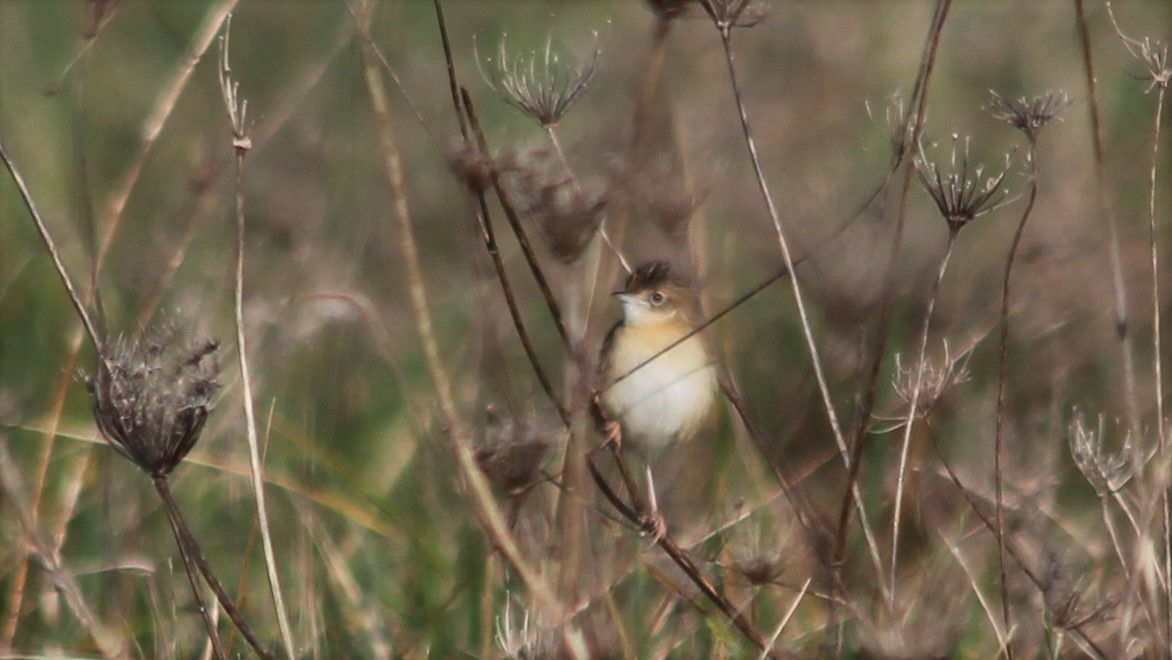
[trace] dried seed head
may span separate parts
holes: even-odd
[[[479,465],[491,482],[508,494],[518,494],[538,482],[541,468],[549,454],[549,450],[556,445],[559,433],[552,424],[543,424],[532,416],[525,418],[519,417],[503,419],[491,405],[486,411],[486,421],[483,434],[475,453]]]
[[[557,156],[547,149],[537,148],[522,151],[509,158],[504,170],[505,182],[513,201],[521,213],[536,222],[543,238],[553,255],[564,263],[572,262],[581,256],[601,225],[608,203],[605,194],[599,191],[589,192],[568,172]]]
[[[1113,455],[1105,453],[1104,417],[1100,414],[1097,419],[1097,427],[1093,429],[1087,426],[1082,411],[1075,409],[1069,428],[1069,444],[1073,460],[1084,476],[1100,497],[1104,497],[1123,488],[1139,470],[1146,461],[1134,447],[1131,431],[1126,432],[1123,443],[1118,452]]]
[[[885,99],[882,119],[888,131],[888,141],[892,154],[892,165],[901,163],[905,156],[912,150],[916,121],[914,111],[909,111],[905,106],[901,91],[895,91]],[[865,104],[866,113],[872,122],[878,124],[879,121],[868,100]]]
[[[1010,162],[1007,153],[1005,166],[997,176],[985,176],[983,166],[970,170],[969,156],[970,138],[963,139],[963,148],[959,148],[960,138],[954,134],[948,174],[942,173],[938,163],[929,160],[922,147],[915,159],[915,164],[920,181],[935,203],[953,233],[959,232],[967,223],[1008,203],[1008,190],[1001,188]]]
[[[170,473],[196,444],[220,386],[216,381],[219,365],[216,353],[220,343],[210,339],[193,339],[179,324],[165,323],[144,331],[139,337],[111,342],[100,352],[96,375],[83,377],[90,394],[95,421],[111,446],[151,476],[162,476]]]
[[[598,43],[598,33],[594,31],[595,47],[589,61],[563,64],[559,55],[552,50],[551,39],[547,38],[543,54],[531,52],[528,57],[521,55],[511,57],[506,49],[507,34],[502,36],[495,59],[491,56],[484,58],[483,65],[477,52],[476,60],[485,82],[507,102],[531,117],[544,127],[554,127],[586,91],[596,72],[601,49]]]
[[[942,365],[937,369],[929,360],[919,367],[923,374],[918,374],[915,366],[904,367],[900,354],[896,354],[895,374],[893,378],[893,386],[896,393],[904,402],[910,404],[915,397],[918,416],[926,416],[952,387],[968,382],[971,377],[967,365],[972,350],[954,358],[950,355],[948,343],[944,341],[944,355]],[[917,376],[919,380],[919,391],[916,397],[916,388]]]
[[[666,235],[678,237],[685,235],[691,220],[702,201],[701,196],[688,188],[684,167],[677,153],[666,151],[645,159],[638,169],[638,181],[631,189],[636,217],[648,219],[657,225]],[[617,177],[629,175],[630,170],[625,168],[615,173]],[[623,187],[623,182],[616,180],[615,187]]]
[[[1131,55],[1140,61],[1147,69],[1146,74],[1137,78],[1150,81],[1148,92],[1155,88],[1165,89],[1172,78],[1172,68],[1169,68],[1167,45],[1157,40],[1153,41],[1146,37],[1139,41],[1124,36],[1124,43]]]
[[[718,28],[723,32],[735,27],[746,28],[752,27],[762,22],[768,18],[770,11],[770,5],[764,0],[700,0],[703,7]]]
[[[1007,100],[991,89],[992,99],[987,109],[994,118],[1008,122],[1025,133],[1031,141],[1036,139],[1041,129],[1052,120],[1060,118],[1060,114],[1071,104],[1067,93],[1053,90],[1027,100],[1024,96],[1012,101]]]

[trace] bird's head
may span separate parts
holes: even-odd
[[[638,326],[676,321],[683,321],[689,318],[694,305],[692,292],[683,279],[673,272],[669,263],[665,261],[655,261],[640,266],[627,279],[623,290],[612,294],[622,302],[624,323],[629,326]]]

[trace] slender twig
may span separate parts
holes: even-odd
[[[852,450],[848,466],[847,484],[842,497],[832,563],[841,570],[845,557],[847,531],[856,499],[855,492],[860,474],[863,452],[867,444],[868,432],[877,396],[879,378],[886,350],[895,294],[899,260],[898,255],[902,245],[914,167],[909,163],[904,172],[894,230],[888,256],[882,277],[881,298],[868,378],[861,405],[856,413],[855,426],[852,433]],[[891,165],[884,185],[909,158],[920,139],[923,129],[929,85],[937,56],[942,31],[952,0],[938,0],[926,39],[917,76],[909,104],[911,109],[897,126],[898,133]],[[831,607],[835,606],[832,598]]]
[[[244,206],[244,170],[247,153],[252,147],[247,124],[247,102],[239,97],[238,83],[233,80],[229,61],[230,53],[231,15],[225,21],[224,35],[221,42],[220,87],[231,124],[235,157],[236,261],[234,295],[234,316],[237,338],[237,353],[241,377],[243,410],[245,415],[253,488],[270,591],[285,651],[290,658],[298,657],[282,593],[267,511],[263,480],[263,466],[260,456],[245,333],[243,310],[245,241],[246,229]]]
[[[170,77],[163,85],[154,105],[144,121],[139,142],[127,169],[114,187],[109,199],[103,220],[104,230],[100,238],[94,270],[100,273],[130,196],[140,176],[145,163],[167,120],[176,106],[178,99],[195,69],[219,32],[221,26],[239,0],[220,0],[216,5],[212,6],[196,29],[194,38]]]
[[[1009,309],[1012,270],[1026,225],[1031,215],[1036,201],[1038,189],[1038,171],[1036,145],[1036,136],[1030,133],[1027,153],[1029,188],[1026,205],[1019,220],[1006,261],[1002,284],[998,362],[998,383],[995,422],[994,469],[995,509],[994,513],[995,533],[998,549],[998,566],[1002,621],[1005,631],[1011,630],[1011,617],[1006,560],[1006,552],[1003,519],[1003,453],[1008,371]],[[1012,657],[1011,645],[1006,644],[1007,656]]]
[[[748,4],[744,3],[726,20],[715,22],[721,37],[734,101],[737,109],[743,136],[748,150],[758,188],[765,203],[769,217],[774,228],[786,270],[791,275],[790,282],[802,329],[824,409],[837,446],[846,467],[850,466],[849,453],[833,403],[799,281],[794,270],[795,262],[776,206],[768,186],[750,125],[732,43],[732,33],[741,12]],[[866,529],[867,545],[878,573],[882,575],[878,548],[871,533]],[[851,488],[864,528],[870,527],[865,513],[865,506],[857,485]],[[879,577],[880,586],[885,595],[889,593],[889,586]],[[704,0],[705,7],[712,11],[711,0]]]
[[[225,612],[249,645],[262,659],[272,660],[275,656],[267,650],[256,636],[238,608],[221,583],[202,551],[197,539],[188,526],[186,520],[174,498],[165,475],[152,475],[152,482],[166,509],[181,548],[181,553],[185,552],[198,568],[220,603]]]
[[[567,429],[571,426],[570,414],[566,406],[556,393],[550,380],[538,357],[520,312],[514,292],[500,254],[488,209],[487,199],[482,191],[475,191],[477,202],[475,214],[482,241],[491,259],[501,287],[515,329],[537,378],[547,397],[554,406]],[[470,97],[464,89],[462,95],[457,110],[462,107],[467,116],[461,116],[462,127],[466,121],[477,135],[483,135]],[[487,158],[487,154],[481,154],[482,158]]]
[[[72,573],[62,565],[59,556],[53,552],[50,546],[38,533],[16,464],[8,449],[5,434],[0,429],[0,489],[5,501],[14,511],[33,554],[41,565],[53,586],[63,594],[66,605],[104,658],[130,658],[125,641],[99,621],[83,595]]]
[[[211,646],[217,658],[225,660],[229,657],[226,652],[218,632],[217,626],[207,605],[200,582],[200,572],[188,548],[185,538],[180,530],[181,517],[171,510],[168,499],[164,498],[165,509],[168,515],[168,521],[171,526],[197,608],[205,625]],[[165,482],[165,477],[161,479]]]
[[[904,426],[897,477],[896,493],[893,508],[889,581],[891,588],[889,598],[894,599],[896,591],[896,571],[898,560],[899,535],[902,505],[912,432],[919,412],[919,400],[923,385],[926,368],[927,348],[935,306],[939,296],[939,291],[955,246],[958,231],[950,230],[945,252],[939,264],[936,276],[933,282],[919,338],[919,346],[916,360],[912,366],[915,375]]]
[[[1101,114],[1097,96],[1097,81],[1094,70],[1089,28],[1084,7],[1084,0],[1074,0],[1077,25],[1083,58],[1084,74],[1088,92],[1095,168],[1096,189],[1099,214],[1106,227],[1108,235],[1108,252],[1114,296],[1114,329],[1121,348],[1125,383],[1125,393],[1129,428],[1137,435],[1141,431],[1136,390],[1134,362],[1127,297],[1123,275],[1119,232],[1108,189]]]
[[[57,272],[68,293],[70,300],[95,348],[100,351],[104,344],[103,335],[93,322],[66,269],[56,245],[32,198],[31,194],[19,170],[5,148],[2,140],[0,140],[0,156],[19,191],[22,199],[34,222],[41,238],[52,259]]]
[[[422,345],[426,365],[461,474],[469,490],[468,496],[478,513],[486,533],[526,586],[536,605],[562,626],[562,635],[568,652],[575,657],[587,657],[585,643],[574,624],[565,620],[567,609],[553,594],[537,571],[522,554],[485,477],[477,464],[470,445],[471,434],[458,414],[447,369],[443,363],[435,335],[410,211],[405,194],[405,183],[392,123],[387,90],[379,74],[374,51],[369,42],[363,42],[363,72],[376,124],[377,134],[387,178],[389,199],[398,230],[398,246],[406,277],[409,299]],[[369,20],[368,14],[358,18],[361,24]]]

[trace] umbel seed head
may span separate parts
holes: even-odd
[[[166,323],[145,331],[136,338],[115,340],[100,350],[96,375],[83,378],[90,393],[95,422],[112,447],[152,477],[163,476],[171,472],[196,444],[218,392],[218,340],[190,338],[178,324]]]

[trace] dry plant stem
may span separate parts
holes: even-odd
[[[503,183],[499,170],[491,158],[485,134],[477,126],[473,126],[478,147],[482,155],[489,160],[489,170],[491,182],[531,272],[541,292],[567,354],[577,363],[580,357],[576,346],[566,327],[560,307],[548,283],[536,254],[521,223],[515,207],[507,190]],[[460,88],[465,100],[470,99],[466,89]]]
[[[916,360],[911,367],[915,370],[912,392],[905,421],[897,478],[897,485],[893,511],[891,543],[890,572],[889,576],[891,587],[889,598],[894,600],[896,589],[896,575],[902,502],[905,488],[905,480],[912,432],[919,412],[918,401],[922,391],[928,340],[935,308],[942,282],[955,246],[959,231],[950,229],[946,250],[933,283],[920,335],[920,342]]]
[[[97,619],[82,593],[71,572],[62,565],[58,556],[42,538],[38,532],[23,488],[19,471],[7,447],[5,435],[0,431],[0,492],[9,506],[13,509],[29,545],[54,587],[63,594],[67,607],[92,641],[103,658],[125,658],[129,656],[125,641],[105,626]]]
[[[228,658],[217,630],[217,626],[207,605],[201,587],[198,568],[188,549],[175,516],[169,507],[165,507],[168,515],[168,520],[172,529],[197,608],[204,623],[212,650],[217,658],[224,660]],[[158,479],[165,482],[165,476]],[[160,488],[156,481],[156,489]]]
[[[113,188],[103,222],[104,228],[99,244],[94,270],[100,272],[128,201],[141,173],[148,156],[196,66],[201,60],[238,0],[219,0],[208,12],[197,28],[192,42],[171,76],[163,85],[153,107],[144,122],[139,143],[130,161],[129,167]]]
[[[998,363],[998,383],[995,425],[994,466],[995,503],[994,519],[996,527],[995,534],[998,547],[998,566],[1002,621],[1005,630],[1011,630],[1011,614],[1007,580],[1003,515],[1003,449],[1008,370],[1009,304],[1011,288],[1011,274],[1025,229],[1035,204],[1038,191],[1037,138],[1031,131],[1028,136],[1029,189],[1026,206],[1019,220],[1006,261],[1002,284]]]
[[[575,176],[556,132],[556,127],[548,124],[545,128],[548,137],[560,162],[570,177],[573,186],[578,195],[582,192],[576,176]],[[600,224],[598,228],[599,235],[608,249],[612,252],[628,275],[633,270],[630,264],[618,247],[612,240],[604,225]]]
[[[863,453],[868,437],[867,432],[876,400],[879,378],[886,350],[896,287],[898,256],[902,245],[914,168],[908,158],[918,144],[923,130],[929,85],[931,81],[943,28],[951,5],[951,0],[939,0],[936,5],[925,43],[918,73],[910,102],[910,110],[899,127],[898,150],[888,177],[895,173],[901,165],[907,163],[899,195],[899,205],[888,259],[884,269],[880,311],[871,354],[871,365],[863,402],[857,416],[846,487],[842,500],[833,562],[839,572],[844,564],[847,532],[854,502],[858,498],[857,487]],[[835,600],[830,600],[832,625],[837,615]],[[1012,659],[1012,650],[1007,656]]]
[[[1165,576],[1166,580],[1163,587],[1166,639],[1172,638],[1172,583],[1167,582],[1172,580],[1172,514],[1169,501],[1167,467],[1162,375],[1159,253],[1157,240],[1156,199],[1157,166],[1162,122],[1162,110],[1167,84],[1167,80],[1157,81],[1157,98],[1152,145],[1152,163],[1149,182],[1149,221],[1153,287],[1153,353],[1157,424],[1157,444],[1159,456],[1157,474],[1162,512],[1162,534]]]
[[[238,85],[233,81],[229,64],[231,16],[226,21],[221,53],[220,83],[228,114],[232,125],[235,156],[235,179],[236,261],[234,295],[234,317],[238,348],[237,353],[242,385],[241,397],[246,421],[246,432],[251,470],[251,483],[254,494],[270,592],[284,647],[289,658],[297,658],[292,632],[283,598],[268,518],[263,476],[263,466],[260,456],[244,325],[243,308],[244,284],[244,260],[246,227],[244,209],[244,171],[246,156],[252,144],[247,134],[246,120],[247,103],[238,97]]]
[[[766,204],[769,216],[775,230],[786,269],[790,274],[791,287],[822,401],[835,441],[845,465],[849,470],[850,460],[848,450],[834,407],[798,279],[794,270],[795,264],[777,209],[768,187],[750,126],[737,71],[731,39],[733,26],[728,23],[719,26],[734,99],[738,112],[743,135],[748,149],[758,187]],[[872,560],[875,566],[880,587],[886,596],[891,593],[891,587],[883,581],[879,551],[869,524],[863,499],[856,485],[851,488]]]
[[[0,157],[3,161],[19,191],[22,199],[36,226],[38,233],[51,257],[57,272],[68,293],[70,300],[95,348],[100,351],[104,344],[102,335],[91,319],[82,300],[66,270],[58,250],[36,206],[21,174],[0,140]]]
[[[584,640],[574,624],[565,619],[567,609],[552,593],[537,570],[522,554],[485,477],[478,467],[470,445],[471,436],[458,414],[448,374],[442,362],[434,331],[411,217],[405,194],[405,183],[394,134],[386,88],[379,74],[375,54],[369,42],[363,42],[363,71],[377,128],[379,144],[386,170],[392,215],[398,225],[397,237],[410,300],[428,371],[463,481],[468,489],[468,498],[476,509],[486,534],[516,572],[529,591],[535,605],[560,626],[567,653],[583,659],[588,656]]]
[[[538,357],[523,320],[506,270],[500,255],[485,196],[482,192],[477,191],[476,221],[481,233],[481,238],[493,264],[515,329],[537,378],[547,397],[555,408],[567,429],[571,427],[570,413],[556,393],[550,380]],[[463,107],[466,117],[461,115],[460,123],[463,131],[466,119],[478,135],[482,134],[470,97],[465,92],[461,104],[456,107],[458,113]]]
[[[73,380],[77,357],[83,341],[83,329],[76,326],[69,341],[69,348],[63,358],[60,374],[49,409],[47,427],[41,435],[41,450],[34,469],[32,497],[29,512],[34,525],[38,523],[42,497],[54,451],[55,442],[67,393]],[[18,561],[10,578],[5,616],[0,635],[0,649],[9,648],[19,626],[29,566],[28,561]]]
[[[929,419],[925,419],[925,424],[928,435],[936,454],[954,486],[966,501],[972,511],[991,534],[996,534],[995,522],[982,511],[970,492],[953,469],[943,452]],[[1006,547],[1008,555],[1039,592],[1044,592],[1048,587],[1042,577],[1029,566],[1021,555],[1014,549],[1013,545],[1007,543]],[[1082,624],[1073,628],[1081,642],[1092,648],[1099,658],[1109,657],[1082,630]],[[1007,639],[1006,650],[1007,654],[1012,652],[1012,643]]]
[[[193,561],[216,596],[221,606],[254,652],[264,660],[272,660],[275,656],[266,649],[257,638],[209,564],[196,538],[188,526],[174,498],[165,475],[153,475],[152,481],[166,509],[177,536],[181,553],[185,553]]]
[[[741,633],[768,657],[773,657],[764,638],[732,603],[714,587],[687,555],[684,550],[677,545],[671,535],[665,531],[656,539],[656,543],[702,592]],[[641,527],[646,523],[639,511],[647,511],[621,454],[613,452],[634,504],[634,508],[626,506],[610,487],[591,459],[587,458],[587,464],[592,476],[607,499],[630,522]]]
[[[13,180],[63,283],[71,302],[96,350],[100,350],[103,345],[102,335],[90,317],[85,306],[68,274],[55,243],[43,219],[19,170],[0,141],[0,156]],[[78,332],[73,335],[51,409],[51,424],[43,437],[41,454],[37,464],[31,513],[33,522],[36,522],[47,472],[52,457],[57,427],[74,366],[81,347],[82,335]],[[12,577],[3,627],[0,631],[0,647],[7,647],[15,636],[20,614],[28,568],[27,563],[20,561]]]
[[[1129,428],[1137,437],[1141,431],[1136,392],[1134,361],[1125,286],[1123,279],[1121,250],[1117,222],[1111,207],[1108,189],[1100,110],[1096,94],[1097,84],[1094,71],[1089,29],[1084,8],[1084,0],[1074,0],[1077,23],[1082,51],[1085,77],[1088,91],[1094,154],[1096,183],[1099,212],[1106,226],[1108,234],[1108,249],[1115,300],[1114,316],[1115,329],[1122,353],[1125,384],[1125,391]]]

